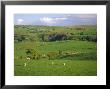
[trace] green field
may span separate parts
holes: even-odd
[[[38,60],[37,62],[34,60],[30,61],[20,60],[16,60],[15,71],[15,75],[18,76],[26,76],[24,75],[31,76],[29,75],[34,76],[93,76],[97,75],[96,62],[97,61],[92,60],[94,61],[88,60]],[[26,67],[22,66],[25,65],[22,63],[26,62],[27,64],[27,66]],[[64,67],[63,63],[67,63],[66,64]],[[51,63],[54,62],[54,64]]]
[[[96,76],[97,74],[97,49],[96,44],[97,46],[96,37],[97,35],[96,26],[84,26],[74,27],[46,26],[21,26],[17,25],[13,28],[15,28],[14,49],[14,75],[17,76]],[[30,53],[28,55],[26,52],[27,48],[28,49]],[[30,58],[28,61],[27,58]]]

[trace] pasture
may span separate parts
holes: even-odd
[[[20,60],[16,60],[15,63],[16,63],[15,68],[15,75],[18,76],[95,76],[97,75],[96,62],[95,60],[40,60],[36,61],[34,60],[30,61]],[[24,65],[25,61],[27,64],[27,65],[25,68]],[[64,65],[63,63],[65,63],[65,67]],[[53,61],[53,65],[52,63]]]
[[[49,26],[17,26],[17,25],[13,28],[15,28],[14,46],[14,75],[17,76],[96,76],[97,74],[97,49],[96,44],[97,46],[96,37],[96,27],[94,26],[86,26],[84,27],[80,26],[76,28],[77,27]],[[27,48],[28,49],[30,53],[28,55],[26,52]]]

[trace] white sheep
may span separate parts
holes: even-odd
[[[29,56],[28,58],[27,56],[27,60],[30,60]]]
[[[67,63],[63,63],[64,67],[66,64]]]
[[[28,64],[24,63],[24,67],[26,67],[26,65]]]
[[[41,56],[42,58],[46,58],[46,54],[42,54]]]

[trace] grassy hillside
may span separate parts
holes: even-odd
[[[34,26],[20,25],[22,26],[16,25],[14,31],[15,29],[14,48],[14,72],[15,76],[40,76],[93,76],[97,75],[97,46],[96,48],[97,42],[97,35],[96,27],[94,26],[80,26],[75,27],[69,26],[71,27],[52,26]],[[28,49],[30,53],[28,55],[26,51],[26,50]]]

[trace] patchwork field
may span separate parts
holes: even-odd
[[[14,46],[14,75],[17,76],[96,76],[97,74],[97,46],[96,48],[97,43],[96,26],[81,26],[75,27],[47,26],[28,26],[22,25],[24,26],[15,25]]]

